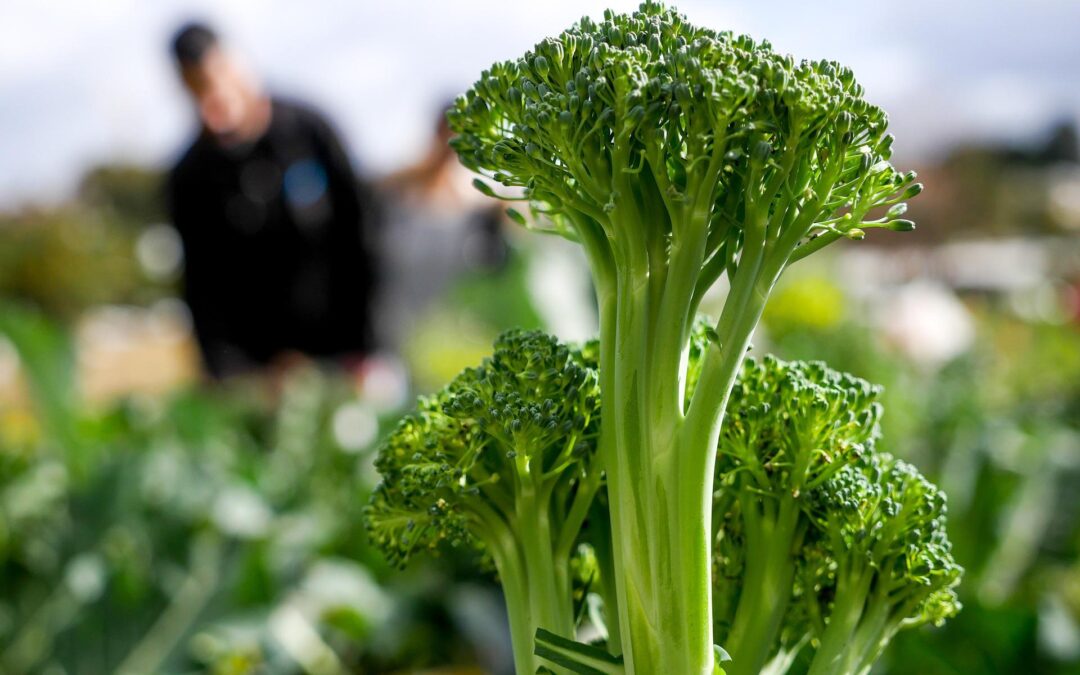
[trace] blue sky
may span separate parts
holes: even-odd
[[[162,165],[177,153],[191,129],[191,113],[173,75],[165,47],[173,28],[184,19],[201,16],[214,22],[275,90],[307,97],[328,111],[346,138],[358,163],[373,174],[388,171],[411,160],[422,148],[438,103],[469,85],[478,72],[494,60],[516,56],[539,39],[563,29],[582,14],[599,15],[607,5],[622,10],[636,7],[637,1],[549,0],[542,2],[486,1],[424,2],[401,0],[5,0],[0,13],[0,208],[23,202],[63,198],[88,164],[116,158]],[[890,111],[900,158],[921,161],[966,138],[1030,138],[1056,119],[1080,117],[1080,3],[1075,0],[911,0],[907,2],[760,0],[686,0],[677,5],[693,22],[769,38],[778,49],[806,58],[835,58],[852,67],[874,101]]]

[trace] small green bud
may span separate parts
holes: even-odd
[[[915,197],[923,191],[923,186],[921,183],[917,183],[910,186],[906,189],[901,197],[902,200],[906,200]]]
[[[477,177],[471,182],[474,188],[486,196],[494,198],[498,198],[493,189],[486,183]]]
[[[675,98],[683,109],[689,109],[692,102],[689,87],[683,83],[679,83],[674,90]]]
[[[854,117],[849,111],[843,111],[838,115],[835,123],[835,127],[842,135],[848,133],[854,122]]]
[[[904,219],[897,219],[889,222],[886,226],[887,229],[897,232],[907,232],[912,231],[917,228],[913,221]]]
[[[507,216],[514,222],[522,226],[526,226],[527,222],[525,217],[517,210],[509,207],[506,211]]]
[[[890,207],[887,213],[887,217],[892,218],[897,218],[903,215],[907,212],[908,206],[906,203],[899,203]]]
[[[547,60],[544,56],[536,56],[533,61],[533,68],[539,78],[546,78],[551,70]]]
[[[590,84],[590,78],[588,70],[584,69],[579,70],[575,78],[576,89],[583,92],[588,91]]]

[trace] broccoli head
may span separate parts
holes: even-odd
[[[897,630],[927,623],[939,624],[961,609],[954,590],[963,571],[953,558],[946,530],[946,495],[907,463],[885,454],[864,457],[855,465],[844,468],[814,492],[813,516],[817,526],[807,548],[815,551],[804,575],[806,601],[820,605],[808,613],[823,618],[813,632],[821,638],[810,673],[866,673]]]
[[[598,374],[578,352],[539,332],[514,330],[497,338],[493,355],[476,368],[467,369],[436,395],[422,399],[416,411],[403,419],[381,447],[376,465],[383,479],[373,494],[365,515],[370,538],[394,564],[405,565],[415,552],[472,543],[490,556],[501,579],[510,616],[516,658],[521,672],[535,672],[539,664],[533,661],[532,638],[539,627],[561,634],[572,634],[575,619],[570,562],[602,475],[594,455],[599,422]]]

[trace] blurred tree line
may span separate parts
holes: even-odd
[[[0,297],[30,302],[49,315],[68,322],[90,307],[106,303],[144,303],[175,292],[175,277],[166,279],[156,278],[141,268],[137,254],[137,243],[151,225],[165,223],[165,216],[160,193],[162,176],[159,172],[136,166],[117,165],[99,167],[87,172],[71,202],[52,207],[28,207],[11,212],[0,212]]]

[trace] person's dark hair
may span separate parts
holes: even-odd
[[[218,37],[215,31],[205,24],[198,22],[189,22],[181,27],[175,34],[172,41],[172,53],[181,68],[192,66],[200,64],[208,51],[218,44]]]

